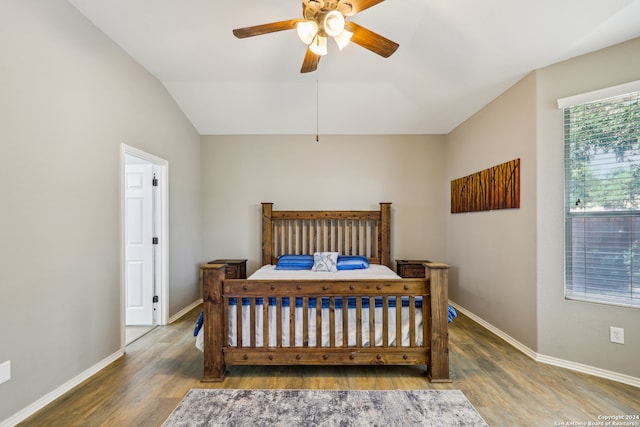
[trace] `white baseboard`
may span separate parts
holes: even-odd
[[[170,324],[174,322],[186,314],[199,305],[203,303],[203,301],[201,297],[200,299],[192,303],[188,306],[184,308],[174,315],[170,317],[168,323]]]
[[[507,334],[466,309],[460,306],[451,300],[449,303],[457,310],[464,314],[520,351],[534,360],[543,363],[568,369],[611,380],[637,387],[640,387],[640,378],[635,377],[578,363],[537,353]]]
[[[44,396],[10,417],[0,422],[0,427],[12,427],[21,422],[78,385],[106,367],[124,355],[124,351],[121,350],[109,356],[72,379]]]
[[[569,361],[549,356],[538,354],[535,360],[544,363],[555,366],[561,367],[599,377],[615,381],[640,388],[640,378],[635,377],[591,366]]]

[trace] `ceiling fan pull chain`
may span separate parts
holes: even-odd
[[[318,85],[319,87],[318,79],[316,81],[316,142],[319,142],[319,92]]]

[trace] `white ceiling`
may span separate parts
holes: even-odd
[[[321,59],[317,73],[299,73],[306,48],[299,40],[294,29],[240,40],[232,36],[232,29],[301,17],[301,0],[69,0],[77,9],[162,82],[200,134],[315,134],[317,129],[321,134],[427,134],[448,132],[531,71],[563,60],[640,36],[640,0],[387,0],[349,19],[400,44],[399,50],[387,60],[353,43],[340,52],[333,43],[329,47],[329,54]]]

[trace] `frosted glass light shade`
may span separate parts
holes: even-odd
[[[327,54],[327,38],[319,35],[317,35],[313,41],[309,46],[310,50],[317,55],[319,55],[323,56]]]
[[[313,41],[318,32],[318,24],[314,21],[302,21],[297,24],[296,27],[298,35],[302,42],[307,45],[310,45]]]
[[[334,39],[340,50],[341,50],[346,46],[347,46],[350,40],[353,35],[353,33],[347,30],[343,30],[341,33],[334,37]]]
[[[341,33],[344,29],[344,25],[345,23],[343,15],[339,12],[334,10],[326,14],[324,18],[323,24],[325,32],[329,36],[336,36]]]

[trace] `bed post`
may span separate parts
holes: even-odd
[[[272,264],[273,233],[272,220],[272,211],[273,203],[269,202],[262,202],[262,265],[268,265]]]
[[[219,382],[223,380],[225,373],[225,367],[223,354],[224,334],[222,290],[222,285],[225,274],[225,264],[205,264],[201,266],[203,282],[204,319],[203,323],[204,333],[204,373],[203,382]]]
[[[390,248],[391,244],[390,239],[390,232],[391,224],[390,220],[391,208],[390,210],[391,203],[386,203],[380,203],[381,220],[379,234],[379,239],[380,263],[390,268],[391,268],[391,261]]]
[[[442,383],[451,382],[449,375],[448,321],[448,274],[449,266],[441,263],[425,263],[426,271],[426,277],[430,277],[431,317],[431,336],[429,366],[429,377],[431,382],[438,383]]]

